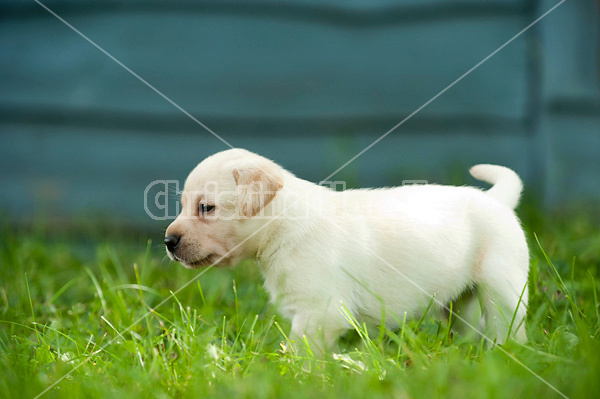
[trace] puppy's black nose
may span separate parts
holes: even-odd
[[[174,252],[180,241],[181,236],[177,235],[169,235],[165,237],[164,242],[166,246],[170,252]]]

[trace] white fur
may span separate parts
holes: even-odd
[[[524,322],[527,302],[528,250],[523,231],[513,209],[517,204],[523,186],[519,178],[511,169],[492,165],[477,165],[470,171],[475,177],[496,184],[487,192],[476,188],[433,185],[408,186],[393,188],[336,192],[301,179],[270,161],[253,153],[236,149],[219,153],[202,162],[189,176],[184,192],[201,191],[207,181],[218,180],[225,190],[236,190],[232,176],[233,169],[258,165],[261,171],[275,175],[283,183],[272,201],[264,206],[263,215],[283,215],[276,219],[260,216],[230,220],[199,221],[184,212],[169,228],[167,234],[184,231],[183,238],[195,252],[205,256],[202,247],[203,236],[224,243],[223,248],[232,247],[232,241],[240,243],[239,256],[227,262],[234,263],[246,257],[256,258],[272,299],[292,322],[291,338],[296,341],[305,335],[316,344],[331,347],[339,336],[351,327],[339,309],[341,303],[358,319],[377,324],[381,322],[384,308],[386,324],[395,329],[405,312],[410,316],[420,316],[434,296],[439,303],[448,303],[475,288],[482,302],[486,335],[502,343],[507,338],[509,325],[516,311],[513,327],[516,340],[526,341]],[[187,259],[184,253],[176,255],[178,259]]]

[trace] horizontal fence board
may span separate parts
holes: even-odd
[[[494,50],[526,25],[527,20],[523,14],[442,19],[416,24],[397,24],[357,29],[261,16],[187,14],[174,12],[74,14],[67,17],[71,23],[153,85],[197,117],[300,118],[403,115],[413,111]],[[39,107],[126,113],[179,113],[176,109],[49,14],[41,18],[3,20],[0,26],[0,68],[4,76],[0,83],[0,104],[30,108]],[[424,114],[441,115],[468,114],[515,118],[524,118],[528,98],[526,41],[524,37],[516,40],[425,109]]]
[[[205,157],[226,148],[222,143],[207,139],[205,134],[174,133],[167,135],[151,135],[138,131],[122,131],[118,134],[98,129],[90,129],[81,135],[75,128],[17,125],[0,125],[0,141],[10,141],[12,145],[0,147],[0,184],[8,189],[0,191],[0,206],[15,216],[29,218],[40,212],[49,215],[71,217],[88,211],[116,219],[120,218],[143,224],[155,223],[144,212],[143,194],[146,187],[155,180],[179,180],[181,184],[191,169]],[[526,135],[496,133],[486,137],[466,127],[453,135],[429,134],[407,130],[401,135],[390,135],[382,145],[376,146],[330,180],[345,180],[348,187],[373,187],[387,185],[400,185],[404,179],[428,179],[441,183],[452,183],[447,178],[457,173],[466,181],[468,177],[468,167],[477,162],[498,162],[514,167],[527,177],[530,173],[525,154],[529,151],[532,138]],[[275,135],[267,136],[237,136],[235,144],[271,158],[300,177],[317,182],[321,181],[374,139],[373,134],[296,135],[292,143],[289,137]]]
[[[325,23],[363,25],[368,24],[437,17],[443,14],[447,16],[458,15],[506,14],[532,9],[533,2],[528,0],[354,0],[280,0],[276,1],[264,0],[249,1],[207,0],[46,0],[42,2],[54,11],[63,13],[92,12],[96,13],[107,12],[124,12],[161,11],[177,9],[190,13],[239,13],[247,15],[259,14],[272,16],[319,20]],[[41,6],[29,0],[4,0],[0,6],[4,15],[27,17],[42,14],[46,12]]]

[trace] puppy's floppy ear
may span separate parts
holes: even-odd
[[[233,170],[233,174],[237,187],[237,194],[238,204],[241,214],[249,218],[256,215],[273,200],[278,191],[283,187],[283,179],[279,171],[272,168],[267,168],[263,169],[257,168],[241,168]]]

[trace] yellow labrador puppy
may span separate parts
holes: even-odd
[[[494,185],[487,192],[477,188],[434,185],[405,186],[394,188],[335,191],[298,178],[270,160],[242,149],[233,149],[214,154],[203,161],[188,175],[182,196],[182,212],[167,229],[165,241],[169,257],[189,268],[211,265],[233,265],[247,258],[255,258],[265,279],[265,286],[281,312],[292,321],[291,339],[296,341],[305,336],[321,348],[330,348],[350,325],[339,307],[343,305],[356,319],[379,324],[383,317],[390,328],[397,328],[404,314],[420,316],[434,297],[437,304],[446,304],[467,292],[476,291],[482,303],[485,334],[501,343],[507,339],[512,324],[514,337],[520,341],[526,341],[524,321],[526,312],[529,257],[525,236],[514,211],[522,190],[521,180],[511,169],[493,165],[477,165],[471,169],[471,175]]]

